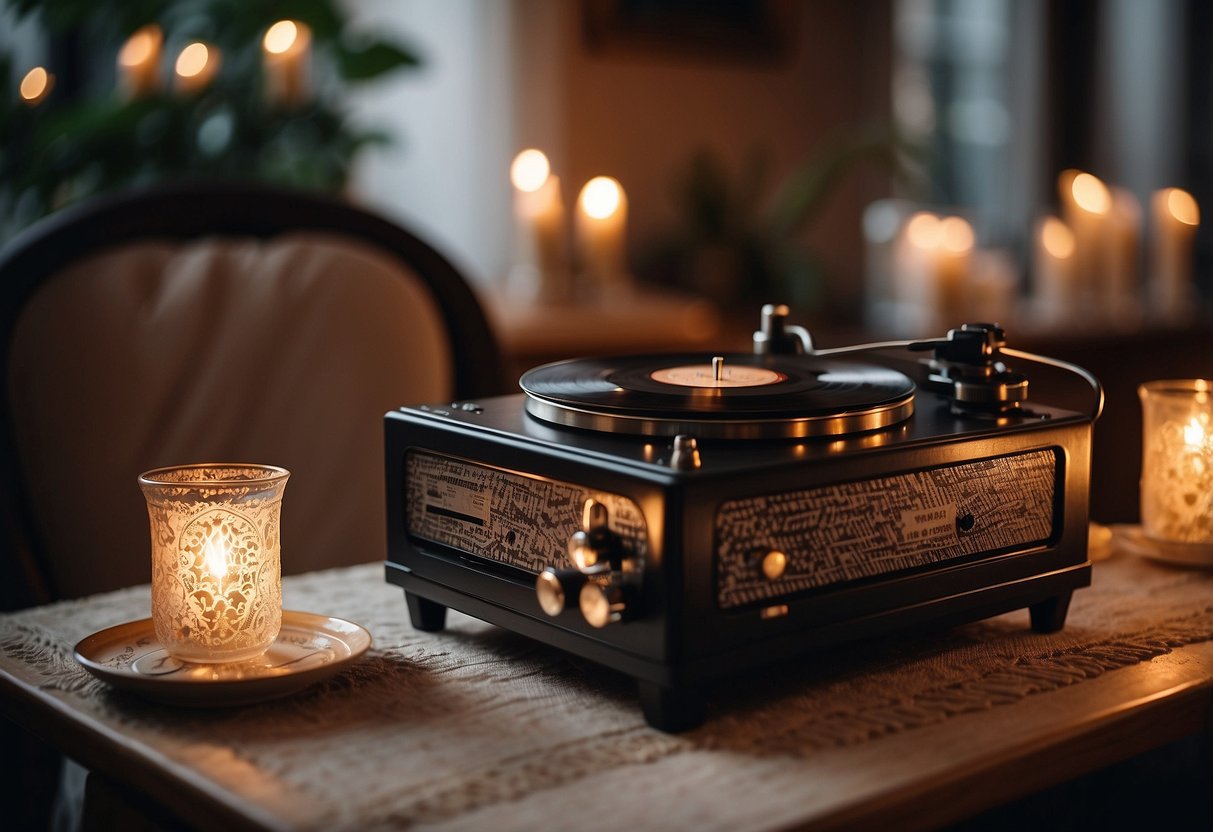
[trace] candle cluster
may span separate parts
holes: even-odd
[[[309,94],[310,28],[299,21],[281,20],[268,27],[262,42],[262,64],[267,100],[274,106],[294,108],[306,103]],[[116,62],[119,89],[126,99],[138,99],[160,92],[164,85],[162,74],[166,58],[164,33],[157,24],[147,24],[131,34],[118,51]],[[183,44],[172,59],[172,88],[178,95],[193,95],[201,92],[213,83],[222,65],[222,53],[216,45],[195,40]],[[48,96],[53,88],[54,76],[41,66],[31,69],[21,81],[20,97],[27,105],[36,106]]]
[[[1019,263],[1009,250],[979,247],[972,223],[962,216],[922,210],[903,200],[883,200],[869,206],[864,215],[864,232],[868,243],[866,312],[869,325],[886,332],[920,336],[949,329],[966,321],[987,320],[1029,328],[1104,326],[1131,327],[1149,319],[1171,324],[1185,323],[1197,307],[1193,276],[1194,241],[1200,218],[1199,207],[1189,192],[1173,187],[1153,192],[1146,211],[1130,190],[1109,186],[1090,173],[1067,169],[1058,178],[1059,213],[1040,217],[1031,230],[1032,247],[1028,265],[1030,292],[1025,294]],[[1143,239],[1150,243],[1143,257]]]
[[[516,229],[515,258],[507,282],[507,292],[524,300],[566,301],[576,294],[608,294],[626,290],[630,282],[626,262],[627,197],[619,181],[607,176],[594,177],[583,185],[576,201],[574,230],[575,238],[575,257],[569,257],[564,202],[559,177],[553,172],[546,154],[536,149],[527,149],[518,154],[511,165],[510,177],[514,190],[514,213]]]
[[[904,205],[885,204],[870,209],[864,223],[870,240],[880,241],[869,248],[869,267],[876,279],[870,279],[869,317],[874,328],[917,333],[939,332],[973,320],[1007,320],[1009,309],[1014,305],[1018,284],[1014,267],[1005,253],[978,247],[973,226],[965,217],[922,210],[907,211]]]
[[[1149,382],[1138,388],[1143,410],[1143,454],[1141,488],[1142,525],[1146,534],[1157,540],[1180,543],[1213,544],[1213,386],[1206,379]]]
[[[1076,311],[1082,310],[1082,321],[1134,324],[1144,316],[1171,323],[1181,323],[1193,312],[1195,296],[1192,271],[1194,241],[1200,218],[1198,205],[1190,194],[1176,187],[1154,191],[1149,202],[1148,224],[1140,201],[1128,189],[1107,185],[1090,173],[1067,169],[1058,177],[1060,216],[1044,217],[1035,228],[1032,285],[1033,313],[1046,324],[1072,320]],[[1144,282],[1139,264],[1143,229],[1148,225],[1150,232]]]

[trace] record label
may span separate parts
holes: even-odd
[[[778,383],[786,380],[788,376],[772,370],[760,367],[727,365],[721,369],[717,379],[715,366],[708,364],[696,364],[660,369],[649,374],[653,380],[661,383],[686,387],[714,389],[719,388],[752,387]]]

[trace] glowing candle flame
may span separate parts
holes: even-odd
[[[1187,446],[1195,448],[1199,448],[1204,444],[1206,436],[1204,428],[1194,416],[1183,429],[1184,441]]]
[[[185,78],[191,78],[200,74],[206,67],[210,58],[207,46],[199,42],[194,42],[185,47],[181,52],[176,61],[175,70],[178,75]]]
[[[140,29],[130,36],[121,49],[118,56],[118,62],[122,65],[128,67],[138,66],[153,58],[155,51],[162,40],[161,30],[153,24]]]
[[[1110,210],[1111,198],[1109,190],[1101,180],[1089,173],[1080,173],[1075,176],[1071,186],[1071,191],[1076,204],[1086,212],[1098,214],[1105,214]]]
[[[1049,217],[1044,222],[1041,231],[1041,241],[1045,249],[1053,256],[1059,259],[1068,259],[1073,255],[1075,247],[1074,235],[1064,223],[1055,217]]]
[[[938,216],[928,212],[918,212],[909,219],[906,228],[906,236],[910,243],[919,248],[926,249],[936,248],[940,245],[943,233],[942,224]]]
[[[971,225],[961,217],[951,216],[942,220],[940,224],[940,233],[942,246],[949,251],[959,253],[970,250],[974,244],[974,236]]]
[[[620,206],[622,190],[618,181],[610,177],[600,176],[592,179],[583,187],[579,199],[582,208],[588,216],[598,219],[604,219],[613,215]]]
[[[1199,208],[1194,198],[1187,192],[1178,188],[1169,188],[1167,198],[1167,209],[1175,219],[1186,225],[1195,226],[1199,224]]]
[[[512,184],[518,189],[525,192],[534,192],[543,186],[550,174],[550,165],[546,155],[536,149],[527,149],[518,154],[511,165],[510,176]]]
[[[220,530],[217,525],[207,537],[204,546],[204,560],[208,570],[213,576],[220,577],[226,575],[229,567],[228,549],[225,542],[220,535]]]
[[[21,81],[19,89],[22,99],[28,104],[36,104],[49,93],[54,78],[44,67],[36,66],[28,71]]]
[[[263,42],[266,51],[275,54],[282,54],[288,51],[295,43],[299,35],[299,28],[295,22],[290,20],[281,20],[272,25],[265,34]]]

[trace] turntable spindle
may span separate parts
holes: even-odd
[[[713,377],[715,381],[720,381],[723,379],[724,367],[724,358],[721,356],[714,356],[712,359],[712,363]]]

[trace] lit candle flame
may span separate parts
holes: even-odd
[[[281,20],[272,25],[267,31],[263,39],[264,49],[273,54],[282,54],[290,50],[299,36],[299,26],[292,20]]]
[[[1090,213],[1105,214],[1110,210],[1111,198],[1108,188],[1100,179],[1089,173],[1080,173],[1075,176],[1071,186],[1072,194],[1077,206]]]
[[[1073,255],[1075,247],[1074,235],[1064,223],[1055,217],[1050,217],[1045,220],[1041,229],[1041,241],[1045,249],[1054,257],[1060,259],[1068,259]]]
[[[49,92],[52,86],[54,78],[43,66],[35,66],[26,73],[20,84],[19,91],[22,98],[27,104],[33,105],[39,103]]]
[[[545,154],[536,149],[527,149],[519,153],[514,159],[510,169],[510,176],[512,184],[519,190],[530,193],[539,190],[547,180],[550,174],[550,164]]]
[[[940,244],[943,232],[940,217],[928,212],[917,212],[908,221],[906,227],[906,236],[910,243],[921,249],[928,249],[937,248]]]
[[[619,208],[621,201],[622,190],[618,181],[610,177],[600,176],[592,179],[583,187],[579,199],[582,208],[587,215],[596,219],[605,219],[613,215]]]
[[[184,78],[191,78],[200,74],[206,67],[210,59],[208,47],[200,42],[195,42],[186,46],[178,56],[175,67],[176,74]]]
[[[227,545],[220,535],[220,527],[216,526],[207,537],[204,546],[204,559],[208,570],[212,575],[221,578],[226,575],[229,567],[229,561]]]
[[[1198,448],[1204,445],[1206,436],[1204,428],[1194,416],[1183,429],[1184,441],[1187,446],[1193,448]]]
[[[133,33],[124,44],[119,52],[118,60],[121,65],[128,67],[138,66],[151,59],[162,40],[162,34],[159,28],[152,23]]]
[[[1167,198],[1167,209],[1175,219],[1186,225],[1195,226],[1199,224],[1199,208],[1194,198],[1187,192],[1178,188],[1169,188]]]
[[[974,236],[971,225],[963,218],[955,216],[948,216],[940,222],[940,233],[942,246],[949,251],[957,253],[962,253],[971,249],[974,244]]]

